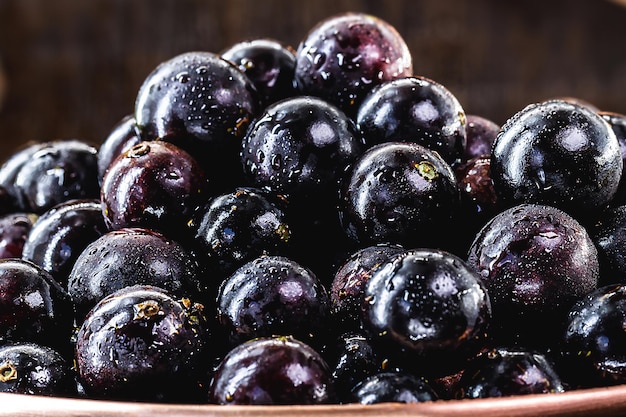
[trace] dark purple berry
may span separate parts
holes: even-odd
[[[296,95],[297,91],[295,85],[294,78],[296,58],[296,52],[292,47],[274,39],[260,38],[235,43],[221,53],[221,57],[234,63],[253,83],[260,96],[263,107],[277,101]]]
[[[0,259],[9,258],[22,258],[24,245],[28,238],[33,225],[39,217],[33,213],[25,213],[17,212],[0,216]]]
[[[365,151],[355,163],[343,183],[340,213],[343,226],[349,237],[363,246],[381,243],[396,243],[405,247],[428,246],[445,243],[441,229],[451,222],[459,208],[460,197],[455,176],[449,164],[444,161],[438,153],[415,143],[397,142],[387,142],[372,147]]]
[[[67,284],[68,291],[74,302],[79,322],[84,318],[85,314],[103,298],[124,287],[139,284],[156,286],[164,289],[174,296],[181,298],[186,297],[198,301],[206,291],[205,287],[217,288],[217,284],[204,282],[206,277],[200,275],[200,267],[190,252],[179,243],[156,231],[137,228],[126,228],[106,233],[88,245],[77,258],[69,274]]]
[[[362,13],[343,13],[326,18],[310,29],[297,48],[295,78],[298,88],[303,94],[318,96],[336,105],[349,115],[355,115],[363,98],[373,87],[386,81],[412,75],[413,69],[412,57],[405,41],[393,26],[377,17]]]
[[[204,259],[223,276],[228,276],[245,263],[263,255],[285,255],[289,247],[291,231],[287,221],[285,211],[278,199],[259,189],[240,187],[233,191],[222,194],[212,199],[198,210],[191,228]]]
[[[97,156],[97,148],[81,140],[68,139],[48,142],[41,146],[24,161],[15,176],[14,187],[23,208],[27,211],[40,214],[56,205],[72,199],[83,199],[98,198],[100,189],[98,179]]]
[[[211,403],[226,405],[303,405],[322,404],[334,402],[334,390],[330,369],[319,353],[306,344],[290,337],[257,338],[237,346],[230,351],[216,369],[209,388],[208,398]]]
[[[570,215],[555,207],[533,204],[521,204],[500,213],[487,223],[476,236],[468,252],[467,262],[480,276],[489,294],[493,309],[492,327],[500,340],[508,342],[514,340],[528,347],[548,347],[562,327],[568,310],[576,300],[597,287],[599,278],[599,265],[598,252],[586,229]]]
[[[546,204],[559,208],[581,220],[610,203],[618,189],[623,166],[618,140],[607,122],[600,116],[586,107],[559,100],[551,100],[530,105],[512,116],[503,126],[494,143],[491,156],[491,171],[495,189],[503,203],[508,206],[526,203]]]
[[[124,288],[102,299],[90,312],[78,331],[76,343],[76,363],[80,381],[88,396],[95,398],[118,399],[159,402],[200,402],[201,385],[205,382],[207,355],[206,347],[210,337],[202,311],[202,307],[188,299],[176,300],[165,291],[156,287],[139,285]]]
[[[13,343],[0,346],[0,392],[60,397],[75,396],[77,392],[77,386],[75,376],[70,362],[57,351],[46,346],[26,342],[24,343]]]
[[[208,182],[203,170],[195,159],[188,153],[177,146],[165,141],[143,141],[119,156],[112,162],[104,177],[100,196],[103,212],[107,226],[114,230],[129,227],[147,228],[156,230],[175,238],[188,236],[187,227],[195,211],[208,197]]]
[[[468,363],[459,382],[457,398],[479,398],[502,397],[517,395],[556,393],[565,392],[565,387],[551,360],[543,353],[520,349],[492,349],[482,353]]]
[[[500,125],[491,120],[481,116],[473,114],[466,114],[466,120],[467,122],[465,126],[466,134],[466,145],[462,159],[466,161],[473,158],[491,154],[491,150],[496,137],[500,130]]]
[[[385,82],[373,88],[364,99],[359,108],[356,119],[357,125],[368,146],[394,141],[413,142],[438,152],[445,161],[452,165],[461,160],[466,144],[466,114],[457,98],[445,87],[439,83],[421,76],[410,76]]]
[[[395,372],[381,372],[376,374],[369,376],[353,387],[350,402],[363,404],[367,405],[381,403],[420,403],[430,401],[434,401],[438,399],[438,395],[425,379],[411,374]]]
[[[53,207],[42,214],[33,225],[24,243],[22,258],[38,265],[51,274],[56,281],[65,287],[67,283],[68,276],[75,262],[85,247],[108,231],[102,213],[100,201],[96,199],[88,200],[70,200]]]
[[[133,115],[126,115],[112,127],[109,133],[98,149],[97,159],[99,184],[101,184],[105,173],[109,166],[117,156],[127,151],[138,143],[142,141]]]
[[[188,152],[200,163],[209,178],[220,178],[220,182],[214,185],[230,189],[241,182],[241,168],[238,162],[241,139],[253,119],[260,110],[260,100],[252,82],[236,65],[214,53],[195,51],[180,54],[159,64],[146,78],[140,88],[135,103],[135,118],[143,140],[161,139],[175,144]]]
[[[491,320],[491,307],[488,293],[479,276],[460,258],[450,253],[434,249],[410,249],[392,256],[374,271],[367,284],[363,304],[363,325],[366,332],[373,340],[379,352],[389,353],[405,369],[419,369],[423,375],[441,376],[460,370],[466,360],[478,352],[485,343],[489,324]]]
[[[250,339],[278,335],[292,336],[307,343],[314,343],[316,347],[327,341],[329,321],[330,305],[327,290],[311,270],[286,257],[266,255],[262,256],[243,265],[224,281],[217,295],[218,320],[227,332],[233,344]]]

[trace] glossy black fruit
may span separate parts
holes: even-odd
[[[290,244],[291,232],[286,216],[284,206],[276,196],[258,189],[246,187],[239,187],[233,191],[222,194],[212,199],[198,210],[190,227],[203,258],[225,278],[245,263],[263,255],[286,255]]]
[[[80,381],[88,396],[96,398],[121,399],[137,401],[170,402],[200,402],[201,385],[205,382],[208,361],[206,347],[210,337],[202,311],[202,306],[188,299],[176,300],[164,290],[151,286],[132,286],[123,288],[100,301],[90,312],[78,331],[76,342],[76,364]]]
[[[466,114],[466,144],[463,156],[463,160],[467,160],[478,157],[491,154],[491,150],[496,137],[500,130],[501,126],[490,119],[474,114]]]
[[[438,396],[432,387],[423,379],[411,374],[395,372],[381,372],[366,378],[353,388],[352,393],[351,402],[363,404],[390,403],[418,403],[437,400]]]
[[[351,119],[335,106],[317,97],[299,96],[280,101],[268,107],[253,123],[243,139],[241,156],[244,169],[250,182],[260,188],[266,188],[277,193],[284,193],[296,198],[307,198],[311,203],[335,194],[338,180],[346,167],[353,162],[364,150],[364,144]]]
[[[478,352],[485,343],[489,324],[491,320],[491,307],[488,293],[479,276],[461,258],[443,251],[432,249],[411,249],[392,256],[375,270],[367,284],[363,304],[363,326],[380,351],[393,352],[393,360],[405,369],[418,369],[422,375],[445,375],[461,369],[466,360]]]
[[[208,199],[209,182],[198,162],[187,152],[177,146],[165,141],[143,141],[116,158],[109,167],[103,180],[100,196],[104,218],[109,229],[117,230],[128,227],[135,227],[153,229],[176,238],[188,236],[187,226],[197,208]]]
[[[99,183],[101,184],[105,173],[109,166],[117,156],[127,151],[138,143],[142,141],[135,119],[133,115],[126,115],[111,128],[111,130],[99,147],[97,156],[98,174]]]
[[[286,337],[256,339],[246,342],[232,349],[217,368],[209,387],[208,400],[212,403],[230,405],[296,405],[319,404],[334,402],[334,389],[330,369],[318,352],[298,340]]]
[[[266,255],[253,260],[243,265],[224,281],[217,295],[218,320],[225,329],[234,344],[255,338],[276,335],[292,336],[309,344],[314,343],[319,346],[327,340],[330,331],[329,326],[330,303],[327,291],[311,270],[286,257]]]
[[[565,392],[565,387],[551,360],[543,353],[519,349],[500,348],[488,350],[475,358],[467,365],[459,382],[458,398],[478,398],[501,397],[516,395],[543,394]]]
[[[377,17],[361,13],[343,13],[323,19],[308,32],[297,48],[295,78],[298,88],[303,94],[318,96],[338,106],[349,115],[355,115],[363,98],[373,87],[386,81],[412,75],[413,69],[412,57],[405,41],[393,26]]]
[[[489,294],[493,309],[493,328],[497,329],[498,336],[509,342],[515,340],[526,347],[546,347],[555,344],[555,335],[560,334],[567,312],[576,300],[597,287],[599,278],[599,265],[598,252],[586,229],[570,215],[555,207],[533,204],[522,204],[501,212],[486,224],[476,236],[468,252],[467,262],[480,276]]]
[[[77,319],[80,323],[88,311],[92,308],[104,297],[124,287],[138,284],[155,286],[165,289],[172,295],[179,298],[185,297],[198,301],[206,296],[206,287],[216,288],[219,283],[209,283],[207,277],[201,275],[201,269],[192,254],[179,243],[156,231],[137,228],[126,228],[104,234],[86,246],[77,258],[68,276],[67,287],[75,305]]]
[[[30,213],[14,212],[6,214],[0,216],[0,259],[9,258],[21,258],[23,253],[23,249],[32,228],[38,217],[35,213]]]
[[[99,189],[97,159],[97,148],[85,141],[73,139],[50,141],[36,148],[20,166],[16,172],[13,187],[17,195],[18,200],[23,210],[40,214],[56,205],[72,199],[87,199],[99,197]]]
[[[392,256],[405,250],[402,246],[391,244],[379,244],[362,248],[351,254],[337,269],[330,287],[330,297],[332,308],[332,313],[336,326],[347,331],[359,331],[361,327],[361,311],[366,287],[368,282],[375,270]]]
[[[355,163],[343,182],[340,212],[342,224],[348,236],[362,246],[380,243],[395,243],[407,247],[432,246],[443,244],[448,241],[440,231],[453,220],[460,203],[460,196],[455,176],[449,164],[444,161],[438,153],[415,143],[397,142],[387,142],[368,148]]]
[[[241,139],[252,120],[260,110],[260,100],[251,80],[231,62],[214,53],[197,51],[181,53],[161,63],[146,77],[137,94],[134,115],[143,140],[161,139],[173,143],[189,152],[201,165],[210,178],[221,178],[219,185],[228,190],[240,183],[241,169],[238,163]]]
[[[296,51],[290,46],[275,39],[265,38],[259,38],[236,43],[220,53],[222,57],[234,63],[253,83],[260,96],[263,107],[280,100],[297,94],[294,78],[296,59]]]
[[[596,222],[587,228],[590,236],[597,248],[600,262],[600,269],[599,286],[615,283],[626,283],[626,206],[620,205],[605,209],[600,213]]]
[[[0,392],[5,392],[23,394],[66,397],[77,395],[77,386],[74,372],[70,362],[57,351],[48,347],[32,343],[11,343],[0,346]]]
[[[0,344],[5,344],[11,342],[29,342],[41,344],[58,350],[63,354],[67,353],[69,347],[73,321],[73,307],[69,296],[63,288],[56,282],[48,272],[33,263],[17,258],[0,259]]]
[[[599,288],[579,299],[567,314],[565,330],[560,347],[564,358],[561,371],[568,382],[574,388],[585,388],[597,386],[606,386],[626,383],[626,286],[622,284],[611,284]]]
[[[85,247],[108,231],[102,213],[100,201],[96,199],[84,200],[70,200],[53,207],[42,214],[33,225],[24,243],[22,258],[38,265],[51,274],[56,281],[64,287],[66,287],[69,274],[76,260],[85,248]]]
[[[422,76],[409,76],[385,82],[375,87],[366,95],[357,112],[356,122],[368,146],[394,141],[413,142],[438,152],[445,161],[452,165],[461,160],[466,146],[466,114],[458,99],[442,84]]]
[[[514,115],[504,124],[493,145],[491,167],[492,178],[499,198],[508,206],[524,203],[546,204],[559,208],[580,219],[586,217],[610,203],[619,186],[623,165],[618,140],[607,122],[600,116],[586,107],[561,100],[551,100],[530,105]]]

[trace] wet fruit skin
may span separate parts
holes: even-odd
[[[0,216],[0,259],[9,258],[22,258],[23,248],[31,230],[38,217],[36,214],[32,213],[13,212]]]
[[[165,141],[143,141],[117,157],[109,167],[104,178],[100,193],[103,214],[108,228],[114,230],[129,227],[136,227],[153,229],[175,238],[187,237],[187,225],[196,209],[209,197],[209,182],[198,162],[187,152],[177,146]]]
[[[626,206],[620,205],[614,207],[610,207],[602,211],[598,217],[598,220],[587,228],[592,239],[598,251],[600,266],[600,271],[599,286],[606,285],[612,283],[626,283]]]
[[[353,165],[343,181],[340,210],[341,222],[348,236],[362,246],[380,243],[392,242],[407,247],[427,246],[443,244],[447,241],[440,232],[442,225],[450,223],[458,210],[460,202],[460,196],[455,176],[450,166],[435,152],[416,143],[396,142],[386,142],[367,149]]]
[[[335,106],[317,97],[300,96],[286,99],[269,106],[252,124],[242,141],[241,160],[247,177],[250,183],[259,188],[265,188],[276,193],[284,193],[293,198],[305,198],[311,204],[336,195],[337,183],[345,168],[355,160],[364,150],[364,143],[356,128],[353,121]]]
[[[392,256],[405,250],[402,246],[393,244],[378,244],[359,249],[348,257],[336,270],[329,290],[333,317],[337,321],[335,325],[347,331],[358,331],[361,327],[361,310],[364,297],[365,288],[374,271],[378,267]]]
[[[60,140],[49,141],[35,151],[28,160],[23,162],[15,176],[14,187],[21,207],[27,211],[40,214],[56,205],[71,199],[98,198],[100,190],[97,173],[97,147],[80,140],[74,139]]]
[[[362,100],[372,87],[386,81],[412,75],[413,69],[412,57],[406,43],[394,27],[380,18],[362,13],[343,13],[326,18],[310,29],[298,46],[296,53],[295,81],[302,94],[318,96],[336,105],[350,116],[355,115]]]
[[[23,342],[25,343],[12,343],[0,346],[0,392],[5,392],[34,395],[65,397],[77,395],[77,387],[75,377],[70,362],[55,350],[48,347],[33,343]]]
[[[334,343],[323,351],[323,355],[330,367],[332,372],[333,382],[339,404],[353,401],[351,394],[352,389],[361,381],[370,376],[382,371],[383,367],[384,361],[377,356],[369,338],[361,332],[348,331],[339,335]]]
[[[298,93],[295,86],[294,79],[296,56],[296,51],[290,46],[272,38],[259,38],[235,43],[220,53],[222,57],[234,63],[253,83],[261,98],[262,107],[285,98],[293,96]]]
[[[124,287],[137,284],[158,286],[166,290],[172,295],[179,298],[186,297],[199,302],[206,296],[206,287],[218,285],[204,282],[209,279],[199,274],[201,269],[190,251],[177,242],[156,231],[138,228],[126,228],[108,232],[86,246],[77,258],[68,276],[67,287],[75,306],[77,320],[80,322],[91,309],[104,297]]]
[[[241,344],[232,349],[218,366],[210,383],[207,400],[211,403],[226,405],[289,405],[293,404],[304,405],[331,403],[335,401],[335,397],[331,374],[327,364],[319,353],[306,344],[290,337],[274,337],[255,339]]]
[[[491,307],[488,293],[479,276],[460,258],[450,253],[435,249],[411,249],[392,256],[375,271],[367,283],[363,305],[363,326],[379,352],[387,352],[405,369],[419,369],[422,375],[440,376],[458,371],[467,360],[482,348],[486,341],[488,327],[491,320]]]
[[[626,175],[624,175],[624,169],[626,169],[626,115],[621,113],[606,111],[598,111],[598,113],[610,126],[615,134],[619,144],[620,152],[625,168],[623,168],[621,180],[615,195],[612,201],[612,205],[617,205],[626,204]]]
[[[565,387],[554,365],[545,354],[521,349],[499,348],[486,351],[472,360],[466,367],[460,380],[457,395],[457,399],[468,398],[478,398],[501,397],[516,395],[543,394],[565,392]]]
[[[291,232],[286,217],[285,209],[278,198],[262,190],[248,187],[239,187],[234,190],[215,197],[199,209],[194,216],[194,222],[190,227],[194,234],[195,241],[200,248],[196,251],[202,254],[207,263],[221,275],[225,277],[231,274],[241,265],[262,255],[285,255],[289,247]]]
[[[474,114],[466,114],[466,123],[465,127],[466,133],[466,144],[462,160],[466,161],[473,158],[491,154],[491,150],[496,137],[500,130],[501,126],[490,119]]]
[[[353,388],[350,402],[364,404],[391,403],[418,403],[437,400],[438,396],[434,390],[424,379],[411,374],[395,372],[381,372],[368,377],[363,380]]]
[[[18,192],[15,185],[16,178],[22,167],[25,163],[31,160],[34,154],[49,145],[45,142],[34,142],[30,141],[23,145],[14,152],[4,161],[0,167],[0,187],[8,196],[3,197],[18,211],[22,211],[26,206]]]
[[[626,383],[626,336],[624,319],[626,310],[626,287],[622,284],[610,284],[601,287],[580,298],[570,310],[566,319],[566,328],[560,345],[563,361],[559,369],[572,388],[587,388],[597,386],[606,386]]]
[[[358,110],[356,118],[357,127],[361,131],[368,147],[383,142],[397,141],[414,142],[438,152],[445,161],[452,165],[461,160],[466,146],[466,117],[465,112],[458,100],[445,86],[433,80],[420,76],[411,76],[385,82],[373,88],[365,97]]]
[[[524,203],[546,204],[559,208],[580,219],[594,214],[595,210],[604,208],[613,198],[620,182],[623,165],[618,142],[614,133],[606,121],[586,107],[560,100],[552,100],[529,105],[511,117],[503,126],[494,143],[491,156],[491,172],[495,188],[501,201],[508,206]]]
[[[38,265],[51,274],[56,281],[66,288],[68,276],[76,260],[87,245],[101,236],[108,231],[103,216],[99,199],[82,199],[78,200],[70,200],[53,207],[40,215],[32,227],[24,243],[22,258]]]
[[[177,55],[159,64],[146,78],[140,87],[136,98],[134,115],[143,140],[159,139],[171,142],[189,152],[201,165],[209,177],[221,177],[220,185],[228,189],[240,184],[241,172],[238,162],[241,139],[252,120],[260,110],[260,100],[251,80],[234,64],[211,52],[192,51]]]
[[[207,354],[206,346],[210,337],[201,308],[190,299],[176,300],[164,290],[157,287],[136,285],[124,288],[102,299],[90,312],[78,331],[76,343],[76,364],[80,381],[89,397],[159,402],[200,402],[201,385],[205,382]]]
[[[253,260],[243,265],[225,280],[220,287],[217,296],[218,320],[227,333],[233,345],[250,339],[275,335],[292,336],[308,344],[312,344],[317,348],[328,340],[330,304],[326,289],[312,271],[296,262],[283,256],[266,255]]]
[[[97,155],[98,175],[99,183],[102,184],[102,180],[108,167],[115,158],[121,154],[127,151],[135,145],[142,141],[134,116],[131,114],[125,116],[114,125],[107,136],[99,146]]]
[[[49,273],[31,262],[16,258],[0,259],[0,344],[5,344],[9,342],[29,342],[41,344],[57,350],[64,355],[68,353],[73,322],[73,308],[70,297],[66,292],[52,277]]]
[[[545,347],[556,341],[552,339],[559,334],[567,312],[576,299],[597,288],[599,277],[599,265],[598,252],[586,229],[577,221],[562,210],[550,206],[534,204],[522,204],[501,212],[486,224],[476,236],[468,251],[467,262],[480,276],[489,294],[493,309],[492,332],[507,341],[515,340],[528,347]]]

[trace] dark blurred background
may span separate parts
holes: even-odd
[[[59,138],[79,138],[98,144],[105,138],[114,124],[133,110],[135,97],[143,80],[159,63],[185,51],[198,50],[218,52],[239,41],[260,37],[274,38],[296,47],[313,25],[331,15],[348,11],[358,11],[373,14],[391,23],[405,39],[413,55],[415,74],[429,77],[445,85],[455,94],[467,112],[484,116],[500,124],[527,104],[548,98],[568,96],[586,101],[602,110],[626,113],[626,8],[617,1],[599,0],[533,0],[527,1],[467,0],[320,0],[316,1],[256,0],[88,0],[0,0],[0,62],[4,73],[0,80],[0,159],[4,159],[20,145],[30,140],[43,141]]]

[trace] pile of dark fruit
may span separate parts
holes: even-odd
[[[445,86],[415,73],[407,46],[395,29],[374,16],[352,13],[330,17],[313,27],[296,49],[267,38],[241,42],[218,54],[198,51],[184,53],[158,65],[140,87],[133,111],[115,126],[99,147],[76,139],[26,144],[0,168],[0,391],[98,399],[215,404],[292,404],[414,402],[558,392],[626,383],[626,187],[621,180],[624,163],[620,149],[626,145],[626,116],[602,111],[575,98],[553,98],[524,107],[502,125],[466,111]]]

